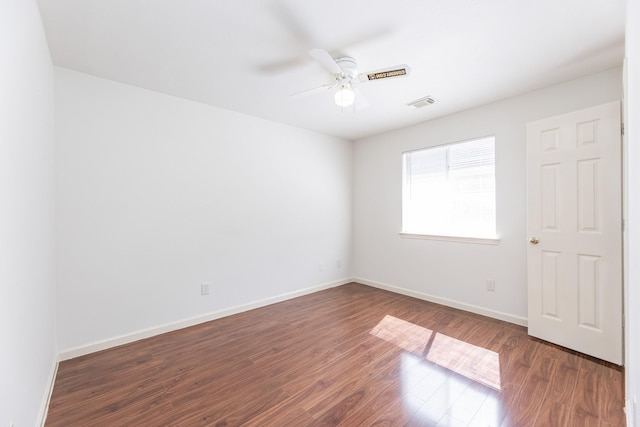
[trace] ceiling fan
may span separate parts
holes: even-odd
[[[320,49],[311,49],[308,54],[317,62],[333,75],[334,81],[323,85],[302,91],[291,95],[294,98],[306,96],[330,90],[337,89],[334,96],[335,103],[339,106],[344,107],[352,105],[355,101],[356,94],[362,99],[357,87],[358,84],[376,80],[404,77],[408,76],[410,72],[410,68],[404,64],[379,70],[362,73],[358,72],[356,60],[350,57],[339,57],[334,59],[327,51]]]

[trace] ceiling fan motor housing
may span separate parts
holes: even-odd
[[[358,73],[357,68],[357,63],[354,58],[348,57],[342,57],[335,59],[335,63],[342,69],[343,76],[348,78],[349,81],[356,77]]]

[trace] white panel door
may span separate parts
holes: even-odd
[[[528,328],[531,335],[616,364],[622,364],[622,203],[620,102],[608,104],[533,122],[527,125],[528,266]]]

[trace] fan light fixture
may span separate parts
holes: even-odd
[[[320,65],[329,72],[332,77],[329,82],[316,87],[292,94],[291,98],[299,98],[303,96],[335,90],[334,97],[335,104],[340,107],[347,107],[355,104],[354,86],[357,90],[360,84],[373,81],[394,78],[405,77],[409,75],[411,69],[405,64],[399,65],[365,73],[359,73],[357,63],[355,59],[348,56],[333,58],[326,50],[315,48],[309,51],[309,55]],[[358,94],[358,108],[363,108],[368,104],[359,91]]]
[[[346,107],[351,105],[354,103],[355,97],[354,91],[349,87],[343,84],[335,94],[334,98],[336,105],[342,107]]]

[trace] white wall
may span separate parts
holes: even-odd
[[[640,416],[638,407],[640,396],[640,236],[640,7],[637,1],[629,0],[627,4],[626,49],[626,73],[625,98],[627,157],[625,162],[627,174],[626,204],[627,208],[627,225],[625,234],[626,264],[625,308],[626,316],[626,363],[625,367],[628,427],[640,427]]]
[[[614,69],[605,72],[402,129],[357,141],[354,148],[354,276],[384,287],[398,287],[404,292],[446,300],[450,303],[501,317],[524,324],[527,314],[526,266],[526,189],[525,162],[526,122],[616,100],[622,98],[622,69]],[[401,154],[405,151],[492,134],[496,136],[497,231],[502,242],[497,246],[400,238],[398,233],[401,229]],[[485,291],[485,279],[495,279],[496,292]]]
[[[129,334],[333,282],[350,277],[351,231],[351,142],[306,131],[67,70],[56,68],[57,220],[59,350],[64,351]],[[211,288],[210,296],[200,296],[200,284],[207,282]],[[337,268],[336,260],[342,260],[342,268]]]
[[[33,0],[5,0],[0,7],[0,426],[33,426],[39,423],[38,416],[43,413],[56,363],[55,327],[54,198],[53,111],[53,75],[50,57],[37,6]]]

